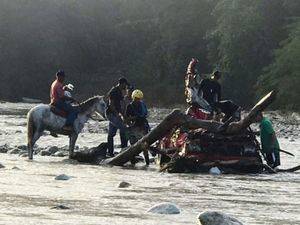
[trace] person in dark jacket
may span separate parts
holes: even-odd
[[[128,81],[124,78],[120,78],[117,85],[115,86],[109,91],[108,96],[108,108],[106,112],[106,116],[109,121],[108,138],[107,136],[108,148],[108,156],[113,158],[114,154],[114,137],[118,129],[120,131],[121,147],[122,148],[123,148],[127,147],[127,143],[128,141],[126,135],[126,128],[127,130],[124,120],[124,111],[122,110],[122,106],[124,99],[124,94],[123,94],[129,85]]]
[[[200,95],[209,103],[213,110],[214,111],[218,113],[223,112],[225,115],[223,119],[224,122],[233,117],[237,120],[240,120],[240,115],[239,113],[240,107],[234,103],[230,100],[221,100],[222,97],[221,92],[221,85],[219,81],[221,77],[221,72],[219,71],[215,71],[210,78],[204,79],[201,81],[199,89]]]

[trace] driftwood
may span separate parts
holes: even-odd
[[[218,132],[223,124],[221,123],[213,121],[198,120],[191,117],[182,113],[181,111],[176,109],[171,113],[156,127],[136,143],[127,149],[111,159],[105,160],[106,165],[107,164],[120,166],[131,160],[135,155],[137,155],[143,151],[148,149],[150,145],[166,136],[166,134],[170,133],[174,128],[183,126],[190,129],[194,129],[203,128],[211,132]]]
[[[149,149],[150,145],[166,136],[167,134],[171,132],[174,128],[183,127],[187,128],[191,130],[201,128],[213,133],[221,132],[222,131],[228,134],[233,134],[238,133],[247,128],[254,120],[258,112],[263,110],[274,101],[276,95],[275,92],[271,92],[263,98],[254,106],[250,112],[245,118],[238,122],[234,122],[230,124],[227,128],[223,126],[224,124],[216,121],[198,120],[186,115],[179,110],[175,110],[171,113],[156,127],[150,132],[133,145],[128,148],[116,156],[112,158],[106,160],[105,159],[103,163],[117,166],[121,166],[139,154],[143,151]]]

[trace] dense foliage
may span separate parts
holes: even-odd
[[[199,71],[206,74],[217,68],[224,72],[223,80],[224,96],[232,99],[242,105],[248,106],[255,101],[257,97],[271,89],[279,89],[277,107],[295,109],[300,109],[299,97],[300,93],[297,89],[300,79],[298,74],[300,49],[299,30],[300,0],[143,0],[0,0],[0,99],[9,100],[20,100],[23,96],[48,100],[49,86],[57,69],[62,68],[66,71],[69,81],[75,84],[77,98],[83,99],[94,94],[105,94],[121,75],[125,76],[136,86],[144,90],[147,102],[158,105],[171,105],[184,103],[183,78],[186,67],[191,57],[196,57],[200,60]]]

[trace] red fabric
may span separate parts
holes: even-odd
[[[207,120],[209,119],[209,116],[210,114],[199,108],[193,107],[191,107],[188,112],[188,116],[189,115],[192,117],[196,119]]]
[[[50,93],[51,104],[55,103],[61,99],[64,95],[63,84],[57,80],[56,80],[52,83]]]

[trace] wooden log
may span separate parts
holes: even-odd
[[[235,122],[230,123],[226,130],[226,133],[229,134],[236,134],[241,132],[241,130],[245,129],[255,122],[255,119],[258,113],[266,109],[276,98],[276,92],[274,91],[272,91],[269,93],[260,100],[250,111],[248,115],[244,117],[241,121]]]
[[[183,114],[180,110],[176,109],[171,113],[156,127],[146,135],[133,145],[128,148],[116,156],[110,159],[105,160],[104,163],[107,164],[120,166],[131,160],[134,156],[149,148],[150,145],[166,136],[167,134],[171,132],[174,128],[184,126],[190,129],[194,129],[203,128],[211,132],[218,132],[222,124],[214,121],[197,120],[187,115]]]

